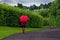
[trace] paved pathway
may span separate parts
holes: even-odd
[[[20,33],[9,36],[1,40],[60,40],[60,29],[50,29],[48,30],[39,31],[29,32],[24,34]]]

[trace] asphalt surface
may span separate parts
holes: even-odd
[[[20,33],[14,34],[2,39],[3,40],[60,40],[60,29],[49,29],[49,30],[37,31],[32,32],[28,32],[24,34]]]

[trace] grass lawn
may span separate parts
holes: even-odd
[[[1,39],[8,36],[13,34],[22,32],[22,28],[16,27],[12,27],[4,26],[0,26],[0,39]],[[26,32],[28,32],[38,30],[43,30],[43,28],[26,28]]]

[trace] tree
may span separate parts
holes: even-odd
[[[42,9],[49,8],[52,2],[51,2],[47,4],[40,4],[39,9],[44,8]]]
[[[46,5],[48,5],[48,9],[50,7],[52,2],[50,2]]]
[[[31,5],[33,6],[30,6],[30,10],[38,9],[39,8],[35,5]]]
[[[44,8],[44,5],[42,4],[40,4],[39,9]]]
[[[19,3],[18,2],[17,7],[22,8],[23,8],[23,5]]]
[[[23,6],[24,9],[28,9],[29,11],[29,7],[25,6]]]

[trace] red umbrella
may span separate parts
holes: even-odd
[[[28,23],[29,17],[25,15],[23,15],[19,17],[19,19],[21,23],[22,27],[22,31],[24,35],[25,32],[25,25],[27,21]]]
[[[23,15],[19,18],[20,22],[28,22],[29,18],[28,16],[24,15]]]

